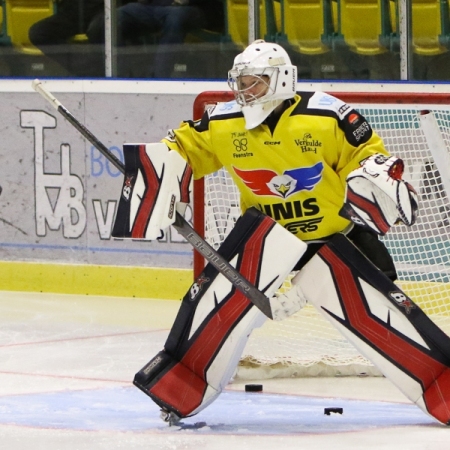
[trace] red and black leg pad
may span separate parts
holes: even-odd
[[[162,238],[164,229],[172,224],[176,204],[180,203],[185,204],[189,203],[190,193],[190,183],[192,176],[192,170],[176,151],[169,150],[165,144],[159,143],[152,144],[123,144],[123,150],[125,171],[121,194],[112,232],[112,236],[118,238],[145,239],[149,240]]]
[[[302,290],[309,301],[365,356],[411,400],[426,412],[444,424],[450,424],[450,339],[415,303],[378,269],[343,235],[337,235],[318,252],[304,267],[301,271]]]
[[[182,417],[196,414],[215,399],[226,385],[233,374],[252,329],[262,324],[266,317],[212,265],[208,264],[184,297],[178,313],[163,350],[135,375],[134,384],[164,409]],[[218,251],[232,265],[251,283],[268,296],[272,296],[295,265],[301,254],[295,246],[304,244],[271,219],[252,207],[239,220]]]

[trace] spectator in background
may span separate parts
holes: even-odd
[[[95,32],[98,23],[104,21],[104,0],[57,0],[56,5],[56,13],[33,24],[29,30],[29,38],[31,43],[42,51],[45,55],[54,60],[67,70],[71,76],[104,76],[104,64],[103,47],[99,49],[88,48],[84,45],[75,45],[70,41],[75,35],[85,34],[91,43],[90,35],[91,29]]]
[[[123,46],[136,42],[136,35],[142,35],[157,34],[157,47],[153,63],[154,71],[149,75],[159,78],[169,78],[173,70],[174,58],[173,45],[183,43],[188,32],[195,29],[208,27],[211,22],[210,17],[217,22],[216,18],[220,16],[223,8],[221,2],[210,0],[138,0],[122,6],[117,9],[117,46]],[[103,36],[104,33],[97,31],[97,36]]]

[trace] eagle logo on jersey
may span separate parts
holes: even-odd
[[[234,171],[243,181],[248,188],[257,195],[267,195],[280,197],[284,199],[297,192],[304,190],[311,191],[322,178],[323,164],[324,163],[320,162],[310,167],[304,167],[288,170],[280,175],[274,171],[265,169],[243,170],[233,167]]]

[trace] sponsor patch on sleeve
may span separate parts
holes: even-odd
[[[373,132],[371,127],[363,116],[356,111],[351,109],[349,114],[343,119],[341,121],[348,142],[354,146],[359,146],[359,145],[368,141],[372,135]]]

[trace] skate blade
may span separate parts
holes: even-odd
[[[160,409],[160,416],[163,421],[169,424],[169,426],[172,426],[178,423],[181,419],[180,417],[173,412],[172,411],[168,411],[164,409]]]

